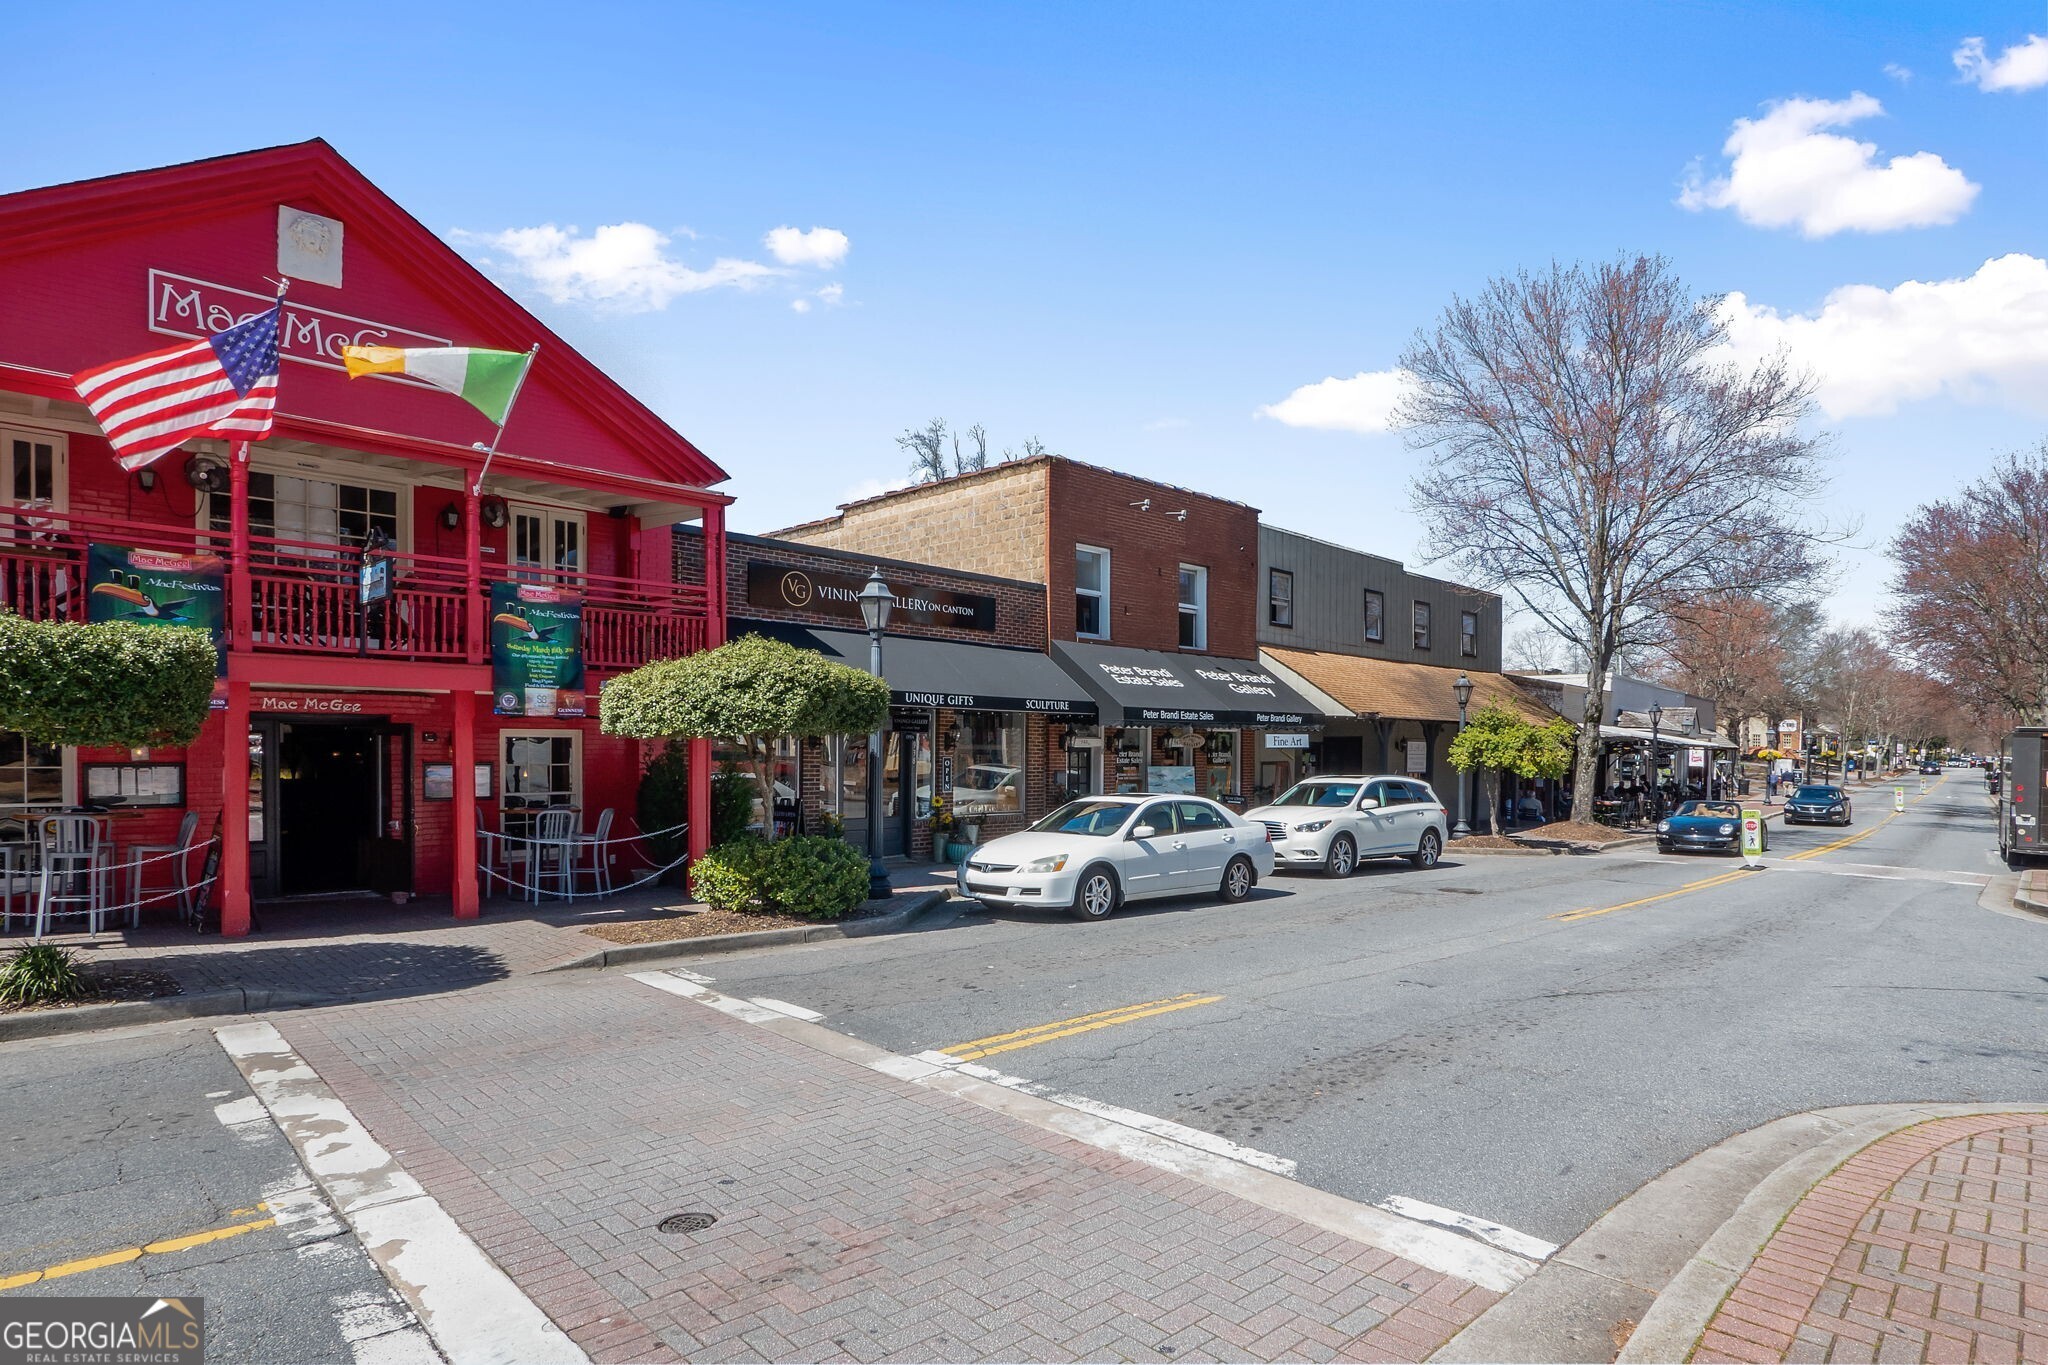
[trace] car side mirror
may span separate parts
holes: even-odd
[[[1357,809],[1364,810],[1376,809],[1380,804],[1377,799],[1368,797],[1359,799]]]
[[[1135,827],[1132,832],[1131,837],[1138,840],[1147,840],[1156,837],[1157,831],[1153,826],[1142,824]]]

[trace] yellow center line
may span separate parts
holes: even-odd
[[[1588,908],[1553,914],[1546,918],[1563,922],[1573,922],[1663,901],[1695,891],[1723,885],[1739,879],[1750,869],[1745,867],[1686,884],[1673,890],[1647,897],[1601,908]]]
[[[1182,995],[1074,1017],[974,1040],[942,1049],[945,1054],[961,1061],[970,1061],[1083,1033],[1220,1001],[1224,996],[1189,993]]]
[[[259,1219],[160,1240],[138,1247],[130,1247],[58,1264],[38,1270],[0,1277],[0,1291],[134,1261],[146,1254],[161,1254],[182,1251],[276,1225],[274,1216]],[[258,1204],[255,1209],[233,1211],[238,1215],[267,1209],[267,1204]]]

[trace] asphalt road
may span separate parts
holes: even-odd
[[[1955,771],[1892,820],[1888,788],[1860,791],[1852,829],[1774,828],[1767,869],[1730,875],[1733,859],[1641,853],[1593,857],[1448,859],[1431,872],[1373,863],[1347,882],[1280,876],[1237,909],[1197,900],[1131,907],[1101,925],[1036,914],[963,910],[910,935],[708,961],[700,966],[724,993],[788,1001],[825,1014],[827,1026],[909,1055],[1071,1019],[1062,1036],[993,1053],[980,1064],[1202,1129],[1297,1162],[1300,1180],[1369,1203],[1400,1195],[1496,1222],[1562,1244],[1649,1178],[1734,1133],[1794,1111],[1881,1101],[2048,1101],[2048,925],[1979,908],[1982,880],[2000,871],[1980,775]],[[1125,1006],[1222,998],[1108,1022],[1090,1018]]]
[[[14,1044],[0,1054],[0,1286],[33,1272],[254,1224],[246,1231],[152,1251],[96,1268],[8,1287],[7,1295],[146,1295],[205,1299],[208,1360],[225,1362],[356,1361],[366,1365],[421,1365],[439,1358],[362,1248],[313,1192],[287,1140],[260,1109],[237,1070],[205,1028],[190,1026]]]

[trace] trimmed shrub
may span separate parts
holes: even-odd
[[[219,663],[210,634],[201,628],[122,623],[31,622],[0,611],[0,729],[16,730],[46,744],[125,748],[191,744],[206,719]]]
[[[868,895],[869,865],[866,855],[841,840],[816,836],[802,836],[771,844],[766,862],[764,893],[769,904],[785,912],[816,920],[836,920],[862,903]]]
[[[770,844],[750,836],[714,848],[692,868],[691,889],[700,901],[719,910],[776,912],[825,922],[838,919],[866,900],[868,886],[868,861],[862,853],[840,840],[816,836],[797,836]]]
[[[17,949],[0,968],[0,1003],[27,1006],[79,999],[90,992],[71,953],[52,944],[29,944]]]
[[[685,746],[671,740],[646,766],[638,790],[636,808],[638,825],[642,831],[663,830],[687,823],[688,816],[687,763]],[[647,839],[647,855],[655,866],[665,866],[684,856],[687,846],[687,830]]]
[[[745,837],[753,820],[757,790],[755,782],[734,762],[728,761],[720,765],[713,777],[711,793],[711,845],[717,846]],[[772,823],[773,815],[770,809],[763,818]]]

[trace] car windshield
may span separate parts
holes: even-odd
[[[1324,807],[1335,808],[1348,806],[1356,797],[1360,788],[1359,783],[1325,782],[1303,782],[1290,788],[1272,803],[1277,806]]]
[[[1732,803],[1697,801],[1686,801],[1676,811],[1674,815],[1684,817],[1734,819],[1739,817],[1739,807]]]
[[[1028,828],[1033,833],[1065,833],[1107,838],[1119,830],[1136,807],[1131,803],[1084,799],[1071,802],[1055,810]]]
[[[1798,789],[1795,793],[1793,799],[1803,801],[1831,801],[1841,796],[1839,789],[1828,786],[1806,786]]]

